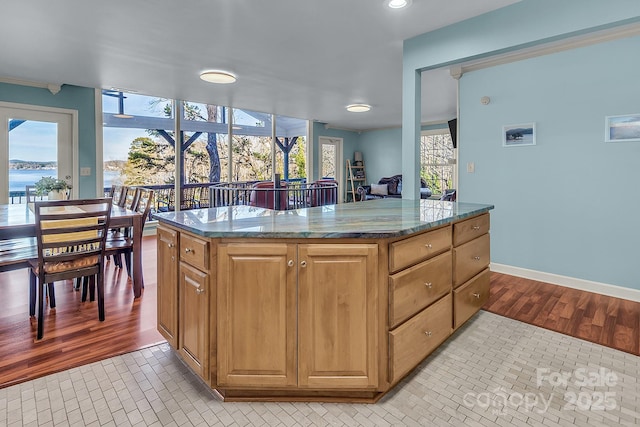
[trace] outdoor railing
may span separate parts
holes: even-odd
[[[259,181],[224,183],[212,185],[209,190],[210,202],[211,207],[238,205],[246,205],[255,206],[278,210],[286,210],[334,204],[338,203],[338,192],[337,183],[332,180],[321,180],[312,183],[300,182],[280,182],[280,186],[272,181]]]

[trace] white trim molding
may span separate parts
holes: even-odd
[[[634,289],[603,283],[549,273],[501,264],[491,263],[490,267],[491,271],[543,282],[579,290],[633,301],[640,302],[640,290]]]
[[[453,78],[458,79],[465,73],[531,58],[592,45],[599,43],[640,35],[640,22],[633,23],[606,29],[568,38],[531,47],[519,49],[508,53],[494,55],[489,57],[454,65],[450,67],[450,73]]]

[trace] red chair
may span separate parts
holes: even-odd
[[[286,182],[281,182],[281,188],[277,189],[274,188],[274,182],[270,181],[263,181],[254,184],[250,196],[250,205],[269,209],[282,210],[287,210],[288,204],[288,200]],[[275,201],[279,198],[278,202]]]
[[[336,181],[332,179],[321,179],[314,182],[311,186],[309,205],[314,207],[334,204],[338,203],[338,190],[337,192],[338,185]]]

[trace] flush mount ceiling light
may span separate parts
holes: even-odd
[[[228,84],[236,82],[237,78],[236,76],[229,72],[224,71],[220,70],[208,70],[204,71],[200,74],[200,78],[205,81],[212,83],[221,84]]]
[[[394,9],[401,9],[406,7],[410,5],[411,4],[411,0],[385,0],[385,3],[387,7]]]
[[[370,110],[372,106],[365,104],[351,104],[346,107],[347,111],[352,112],[366,112]]]

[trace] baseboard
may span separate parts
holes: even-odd
[[[491,263],[491,270],[496,272],[548,283],[580,290],[623,299],[640,302],[640,290],[632,289],[619,286],[565,276],[517,267],[501,264]]]

